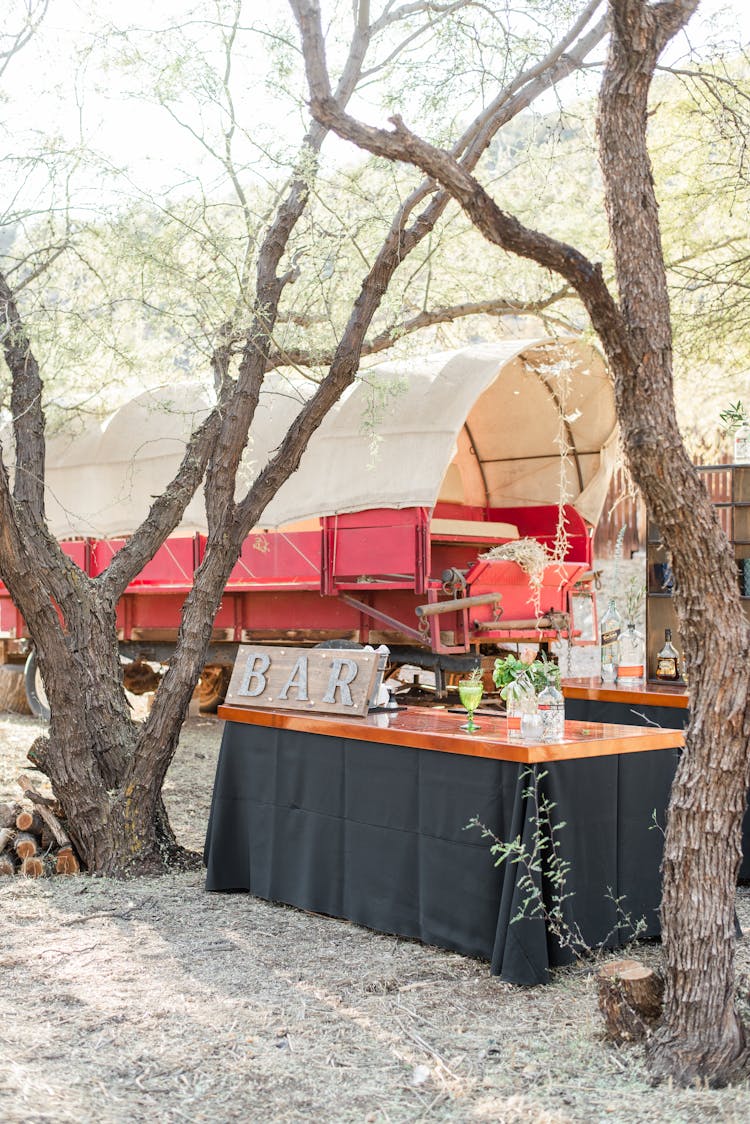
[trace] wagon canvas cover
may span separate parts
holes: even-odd
[[[382,507],[434,507],[438,498],[455,503],[501,507],[557,503],[562,493],[590,524],[598,521],[615,458],[616,422],[611,382],[598,350],[578,337],[519,339],[474,345],[460,350],[394,360],[364,370],[313,436],[298,468],[267,507],[258,523],[265,528],[282,527],[319,516]],[[211,393],[194,383],[142,393],[101,425],[50,440],[48,449],[47,512],[52,532],[62,539],[77,536],[114,537],[132,533],[147,514],[149,505],[176,473],[189,433],[211,407]],[[253,425],[237,491],[242,493],[271,456],[303,402],[306,381],[278,371],[268,376]],[[207,529],[201,493],[187,508],[178,532],[186,534]]]

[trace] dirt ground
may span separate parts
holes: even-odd
[[[492,1121],[507,1124],[558,1124],[569,1121],[661,1122],[746,1121],[750,1116],[748,1087],[717,1091],[650,1088],[638,1049],[613,1050],[602,1041],[591,976],[585,968],[565,970],[548,987],[526,990],[498,982],[482,962],[240,895],[207,895],[200,872],[120,883],[88,877],[0,881],[2,921],[0,953],[0,1120],[12,1124],[109,1124],[115,1122],[335,1121],[342,1122]],[[221,731],[221,722],[206,718],[187,722],[165,792],[178,836],[193,849],[202,846]],[[14,796],[15,781],[38,727],[32,719],[0,714],[0,801]],[[738,907],[742,923],[750,928],[750,894],[741,889]],[[750,971],[748,938],[740,942],[740,971]]]

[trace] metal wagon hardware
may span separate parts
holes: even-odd
[[[337,640],[390,645],[395,658],[433,668],[464,668],[475,653],[489,653],[511,640],[546,640],[567,635],[573,643],[595,643],[596,625],[592,590],[592,535],[603,505],[615,457],[616,427],[612,386],[599,352],[579,337],[516,339],[385,363],[364,371],[315,433],[298,469],[270,503],[244,545],[215,618],[211,659],[230,663],[237,642],[314,643]],[[145,393],[119,409],[104,426],[49,442],[47,506],[48,522],[69,556],[89,575],[98,575],[146,514],[150,500],[175,472],[188,433],[210,406],[206,391],[183,386]],[[205,549],[205,512],[197,495],[179,527],[128,588],[118,604],[117,624],[123,654],[165,660],[177,634],[181,608]],[[300,380],[280,372],[267,377],[241,472],[247,485],[280,440],[304,400]],[[557,551],[559,560],[545,567],[536,594],[527,572],[515,561],[490,557],[494,548],[528,538]],[[26,635],[23,621],[0,584],[0,636],[17,642]]]

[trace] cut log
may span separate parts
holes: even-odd
[[[619,960],[603,965],[597,973],[597,986],[599,1007],[604,1019],[606,1035],[610,1040],[618,1042],[632,1042],[643,1038],[649,1034],[661,1016],[664,984],[660,976],[645,966],[633,960]]]
[[[16,818],[21,809],[21,805],[16,803],[11,804],[0,804],[0,827],[14,827]]]
[[[55,870],[58,875],[73,875],[80,872],[80,865],[76,856],[71,848],[61,848],[55,859]]]
[[[29,779],[24,776],[20,776],[17,782],[23,792],[25,797],[33,803],[41,818],[47,826],[60,848],[71,847],[71,841],[57,817],[51,809],[55,802],[40,794],[33,788]]]
[[[24,775],[20,775],[17,779],[17,783],[26,798],[32,802],[35,806],[39,807],[43,806],[48,808],[52,808],[56,807],[56,802],[54,798],[44,796],[35,790],[30,779]]]
[[[158,689],[161,681],[161,675],[147,662],[140,660],[135,660],[123,667],[123,678],[124,688],[134,694],[139,695],[154,692]]]
[[[11,827],[2,827],[0,830],[0,854],[4,851],[8,845],[13,840],[15,833]]]
[[[31,714],[26,694],[24,676],[24,666],[17,664],[1,664],[0,669],[0,711],[8,711],[21,714]]]
[[[29,833],[23,832],[19,832],[16,836],[13,845],[15,851],[21,860],[34,856],[39,852],[38,843],[35,837]]]
[[[22,809],[18,814],[15,821],[17,829],[24,832],[30,832],[40,837],[43,827],[43,821],[38,811],[34,810]]]
[[[45,863],[39,856],[31,856],[23,859],[20,869],[20,873],[27,877],[37,878],[45,875]]]
[[[0,854],[0,876],[11,876],[15,874],[16,862],[15,864],[14,858],[10,851]]]

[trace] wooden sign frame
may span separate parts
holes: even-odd
[[[226,705],[300,712],[315,712],[362,717],[367,714],[377,679],[378,652],[346,649],[320,649],[289,646],[249,645],[239,646],[225,701]]]

